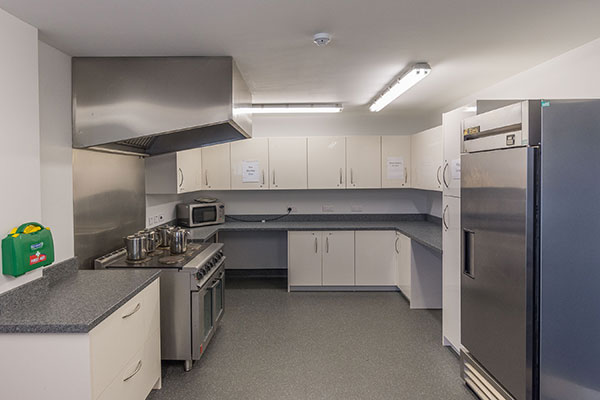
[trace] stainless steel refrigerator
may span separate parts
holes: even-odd
[[[520,102],[463,120],[463,153],[461,157],[461,207],[463,270],[461,285],[462,376],[468,386],[482,399],[550,400],[567,399],[600,400],[600,100],[540,101]]]

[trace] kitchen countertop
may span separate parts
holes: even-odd
[[[442,253],[442,231],[440,223],[424,219],[416,220],[396,220],[392,219],[379,221],[363,220],[338,220],[320,221],[316,220],[306,221],[282,221],[258,222],[248,222],[228,221],[223,224],[194,228],[190,228],[192,240],[205,240],[221,231],[282,231],[315,230],[390,230],[397,231],[438,253]]]
[[[88,332],[159,277],[160,271],[152,270],[79,270],[55,282],[51,282],[46,290],[31,290],[26,301],[19,301],[0,310],[0,333],[84,333]],[[24,288],[21,292],[28,289]]]

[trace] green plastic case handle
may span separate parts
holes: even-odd
[[[18,227],[16,233],[22,234],[27,226],[33,225],[34,226],[40,227],[42,230],[45,229],[44,226],[36,222],[30,222],[22,224]]]

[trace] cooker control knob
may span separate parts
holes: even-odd
[[[202,269],[198,271],[197,270],[196,277],[198,280],[202,279],[203,275],[204,277],[205,271]]]

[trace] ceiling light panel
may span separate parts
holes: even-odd
[[[291,103],[289,104],[254,104],[250,107],[236,108],[236,113],[268,114],[317,113],[334,113],[341,112],[343,108],[342,104],[334,103],[312,103],[308,104],[304,103]]]
[[[420,63],[416,64],[400,77],[395,80],[380,94],[376,98],[369,107],[370,111],[377,112],[381,110],[401,95],[407,91],[427,76],[428,76],[431,71],[431,67],[426,63]]]

